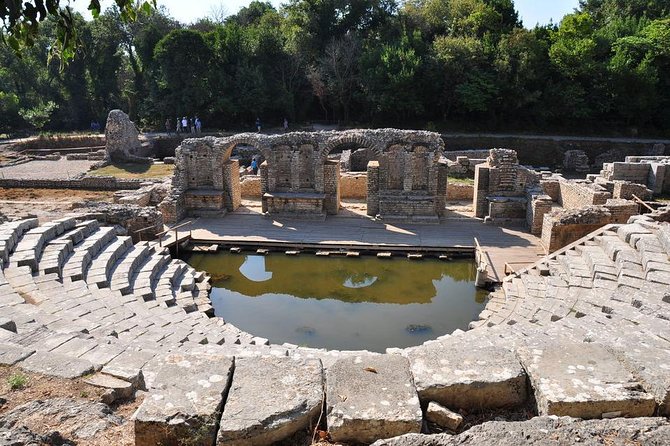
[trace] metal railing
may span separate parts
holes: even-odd
[[[172,231],[174,231],[175,238],[176,254],[178,257],[179,247],[179,241],[178,232],[180,228],[191,225],[200,219],[195,219],[197,220],[193,220],[186,222],[182,223],[176,226],[163,231],[156,234],[159,238],[159,246],[162,247],[163,237],[166,234]],[[189,234],[188,237],[192,239],[192,229],[188,229]]]

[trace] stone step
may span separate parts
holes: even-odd
[[[450,336],[445,339],[407,350],[407,355],[420,399],[424,403],[435,401],[453,410],[465,409],[469,411],[482,411],[499,408],[509,408],[523,405],[527,400],[526,375],[513,350],[495,346],[485,336],[466,334],[462,336]]]
[[[47,274],[56,273],[62,278],[62,268],[65,261],[72,253],[75,245],[80,243],[93,232],[99,228],[97,220],[89,220],[77,224],[73,229],[50,241],[45,248],[39,263],[39,270]]]
[[[109,287],[110,272],[119,259],[123,257],[128,250],[132,248],[132,239],[127,236],[121,236],[105,247],[92,261],[86,277],[86,281],[89,285],[92,284],[98,285],[98,287]]]
[[[153,386],[134,416],[135,424],[135,444],[177,444],[182,440],[188,438],[198,438],[198,444],[216,444],[217,426],[224,403],[224,396],[230,386],[233,370],[233,359],[222,356],[204,356],[173,354],[163,358],[158,366]]]
[[[37,227],[39,223],[37,218],[30,218],[11,222],[7,222],[0,225],[0,259],[2,263],[0,267],[3,267],[7,265],[9,261],[9,257],[13,252],[18,242],[25,232]]]
[[[154,254],[140,268],[135,281],[148,284],[148,287],[152,290],[156,287],[159,277],[167,271],[167,267],[171,260],[170,254]]]
[[[133,246],[126,251],[124,256],[120,258],[110,272],[110,288],[114,290],[120,290],[123,295],[131,294],[133,287],[134,279],[143,263],[153,254],[153,247],[150,247],[145,243]]]
[[[111,227],[103,227],[96,230],[78,245],[74,247],[72,255],[64,261],[62,277],[67,278],[74,281],[83,280],[90,266],[92,258],[96,257],[100,251],[116,238],[116,230]]]
[[[579,343],[560,341],[550,341],[540,346],[521,348],[516,352],[528,375],[535,394],[539,415],[567,416],[585,419],[601,418],[610,414],[616,416],[637,417],[653,415],[656,408],[654,397],[644,391],[641,384],[613,355],[600,345],[593,343]]]
[[[407,358],[395,355],[378,355],[362,354],[357,356],[340,359],[327,369],[326,379],[327,423],[331,439],[335,442],[371,443],[378,439],[388,438],[404,434],[420,432],[422,424],[422,412]]]
[[[25,233],[16,246],[15,251],[10,260],[17,266],[29,266],[34,273],[38,268],[38,263],[45,245],[50,240],[57,237],[65,231],[74,228],[75,224],[74,218],[65,218],[50,222],[32,229]]]
[[[216,445],[239,446],[253,444],[271,444],[284,440],[299,431],[316,425],[322,408],[324,391],[323,372],[321,361],[317,359],[299,360],[284,358],[242,358],[235,361],[235,368],[231,385],[220,422],[216,441]]]

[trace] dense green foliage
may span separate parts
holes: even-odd
[[[256,1],[227,19],[205,18],[191,25],[183,25],[159,9],[150,13],[140,12],[136,22],[127,22],[118,9],[108,10],[90,23],[75,15],[73,21],[82,42],[73,60],[63,69],[47,56],[59,29],[56,19],[43,21],[31,47],[23,50],[20,59],[8,45],[0,48],[0,131],[26,129],[68,130],[86,128],[92,120],[103,121],[109,108],[122,108],[143,126],[161,129],[166,119],[199,114],[207,127],[249,129],[257,116],[267,125],[279,125],[285,116],[291,121],[320,120],[387,126],[546,130],[559,128],[585,132],[605,130],[627,134],[637,132],[667,133],[670,123],[670,0],[583,0],[579,9],[556,25],[523,29],[511,0],[363,0],[289,0],[279,11],[267,2]]]

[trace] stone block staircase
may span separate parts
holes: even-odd
[[[273,345],[212,316],[206,275],[177,260],[155,243],[132,244],[128,238],[95,222],[65,218],[39,226],[36,219],[0,224],[0,365],[18,365],[26,370],[66,378],[86,376],[91,382],[108,383],[112,397],[122,386],[149,391],[134,417],[136,444],[174,444],[197,433],[206,444],[270,444],[316,423],[325,401],[325,421],[333,442],[372,441],[420,431],[425,408],[429,401],[471,412],[531,405],[538,414],[591,418],[670,416],[670,225],[657,223],[646,217],[634,217],[629,224],[607,226],[506,279],[468,331],[459,331],[408,349],[389,349],[385,354],[311,349],[288,344]]]

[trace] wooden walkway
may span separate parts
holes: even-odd
[[[184,233],[191,232],[193,241],[197,243],[228,244],[270,246],[279,244],[293,247],[310,246],[355,249],[416,251],[426,250],[447,252],[454,248],[466,248],[474,251],[476,236],[489,261],[489,281],[500,282],[504,277],[504,264],[509,263],[517,270],[539,260],[543,254],[538,238],[528,233],[522,228],[504,228],[490,224],[484,224],[481,220],[469,218],[448,219],[441,224],[433,225],[389,223],[355,215],[329,217],[324,221],[291,220],[266,218],[258,214],[236,212],[221,218],[201,218],[183,229]]]

